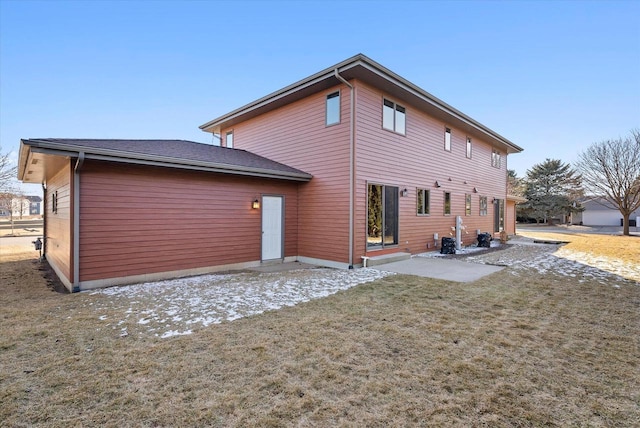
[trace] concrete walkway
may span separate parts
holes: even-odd
[[[457,282],[472,282],[486,276],[504,269],[504,267],[472,263],[456,260],[449,260],[441,258],[418,257],[414,257],[410,259],[376,266],[371,268],[383,271],[413,275],[430,278],[440,279]]]

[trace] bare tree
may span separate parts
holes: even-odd
[[[603,205],[618,209],[623,216],[623,235],[629,235],[629,220],[631,213],[640,208],[640,129],[634,129],[628,137],[594,143],[585,151],[580,153],[575,167],[582,175],[584,184],[589,194],[599,199]]]
[[[515,196],[523,196],[525,192],[525,185],[522,178],[518,177],[516,171],[508,168],[507,183],[507,194]]]
[[[15,235],[14,224],[14,219],[16,215],[22,216],[23,205],[23,201],[24,197],[17,189],[13,188],[6,188],[4,192],[0,192],[0,211],[4,211],[8,213],[10,217],[11,231],[11,235]]]
[[[13,181],[16,177],[17,173],[17,166],[12,166],[11,162],[9,158],[9,153],[3,154],[0,153],[0,191],[5,191],[9,189]]]

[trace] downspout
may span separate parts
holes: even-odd
[[[335,77],[350,88],[350,119],[351,117],[349,138],[350,140],[349,163],[349,260],[349,269],[353,269],[353,255],[354,221],[354,168],[355,170],[354,141],[355,116],[354,112],[355,108],[355,88],[345,79],[338,73],[337,67],[334,71]]]
[[[85,156],[84,152],[79,152],[77,160],[74,168],[73,199],[73,278],[73,292],[80,292],[79,271],[79,240],[80,242],[79,235],[80,229],[79,225],[80,213],[80,177],[79,173],[84,163]]]
[[[46,259],[47,249],[47,196],[47,190],[46,181],[42,181],[43,198],[43,202],[41,208],[41,213],[43,220],[43,259],[47,260]]]

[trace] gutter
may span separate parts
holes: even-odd
[[[350,132],[349,137],[350,141],[349,162],[349,254],[348,259],[349,265],[349,269],[353,269],[354,217],[354,182],[355,160],[355,146],[354,148],[355,138],[354,132],[355,124],[355,88],[345,79],[340,75],[337,68],[333,70],[335,77],[350,88]]]
[[[73,176],[73,258],[73,292],[80,292],[79,270],[80,266],[79,260],[80,250],[79,246],[80,240],[80,174],[79,174],[85,159],[85,152],[79,152],[74,169]]]

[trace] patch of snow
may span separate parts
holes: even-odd
[[[92,291],[91,295],[101,295],[109,298],[97,302],[98,307],[96,311],[122,308],[122,319],[117,322],[118,326],[128,321],[145,327],[147,332],[165,331],[154,335],[163,338],[191,333],[193,325],[207,326],[289,306],[330,295],[357,285],[373,281],[393,274],[372,269],[338,270],[317,268],[285,272],[216,274],[108,288]]]

